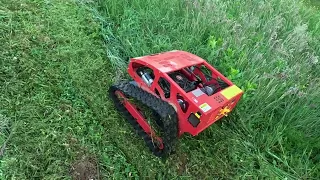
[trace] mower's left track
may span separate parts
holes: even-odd
[[[178,125],[177,116],[175,111],[173,107],[168,103],[153,95],[133,84],[129,82],[120,82],[119,84],[113,85],[109,88],[109,96],[113,101],[117,109],[128,121],[132,125],[136,131],[144,140],[146,144],[153,153],[155,155],[159,157],[165,157],[171,153],[174,149],[178,134]],[[156,135],[156,139],[161,140],[157,143],[155,143],[155,137],[152,132],[154,132],[152,127],[149,122],[148,124],[144,123],[150,121],[143,115],[144,119],[143,123],[139,123],[138,118],[141,115],[133,112],[140,112],[136,106],[131,103],[131,101],[138,102],[143,104],[157,115],[156,124],[160,125],[162,133],[161,137],[157,136]],[[149,130],[145,130],[149,128],[151,132]]]

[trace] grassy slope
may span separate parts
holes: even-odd
[[[43,1],[31,1],[18,0],[14,1],[1,1],[0,18],[1,41],[0,50],[1,68],[0,79],[1,83],[0,96],[0,113],[12,120],[13,135],[7,148],[6,155],[1,161],[0,176],[4,179],[14,178],[21,179],[43,178],[50,179],[70,177],[69,170],[75,160],[87,156],[99,156],[100,170],[104,172],[101,176],[114,176],[110,173],[124,172],[125,168],[131,170],[120,150],[114,144],[111,134],[117,136],[127,130],[115,123],[116,115],[111,116],[110,104],[106,96],[106,89],[112,77],[105,58],[104,49],[99,34],[99,26],[94,22],[91,13],[71,1],[51,1],[47,3]],[[111,128],[116,128],[119,132],[112,132]]]
[[[320,15],[308,13],[300,8],[301,4],[274,0],[267,3],[252,0],[245,4],[240,1],[232,1],[224,2],[215,0],[213,4],[190,3],[184,4],[178,1],[160,3],[156,1],[133,0],[130,4],[125,1],[99,1],[98,12],[105,21],[98,24],[92,16],[98,14],[70,1],[35,1],[14,0],[9,2],[2,0],[0,11],[0,31],[1,45],[0,60],[0,114],[11,120],[12,136],[9,142],[6,153],[0,164],[0,178],[6,179],[14,177],[18,179],[44,178],[48,179],[69,177],[69,169],[74,161],[85,156],[93,156],[99,165],[101,177],[135,176],[137,172],[139,176],[202,177],[214,176],[223,178],[260,176],[265,177],[297,177],[304,178],[320,176],[319,167],[319,107],[319,84],[312,81],[319,82],[319,65],[311,65],[320,51],[319,42],[320,28],[317,20]],[[123,69],[126,62],[121,59],[172,49],[184,49],[197,54],[207,59],[237,83],[246,91],[246,95],[232,116],[214,125],[199,136],[194,138],[186,136],[181,140],[178,156],[173,156],[167,161],[163,162],[150,155],[141,140],[137,139],[125,122],[114,110],[106,95],[106,90],[110,83],[121,78],[121,72],[115,75],[115,69]],[[107,43],[107,52],[100,40],[101,24],[104,39]],[[97,7],[96,4],[87,3],[86,7]],[[111,64],[105,59],[106,54],[111,59]],[[175,7],[167,11],[163,11],[168,7]]]

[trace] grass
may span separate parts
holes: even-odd
[[[264,2],[256,0],[243,1],[198,0],[172,1],[119,0],[81,1],[0,0],[0,60],[0,122],[0,141],[1,145],[8,139],[4,156],[0,160],[0,179],[68,179],[75,176],[74,168],[78,167],[77,162],[83,161],[96,167],[95,176],[102,179],[145,178],[162,178],[197,179],[202,178],[241,179],[256,178],[279,179],[320,179],[320,143],[319,103],[320,91],[319,82],[320,28],[319,24],[320,14],[317,9],[308,7],[296,0],[281,1],[275,0]],[[125,70],[128,58],[179,48],[192,52],[207,60],[244,90],[245,95],[231,116],[216,123],[197,137],[185,136],[180,140],[177,154],[164,161],[152,156],[139,138],[135,136],[130,127],[115,110],[106,93],[109,86],[114,82],[126,77]]]
[[[318,0],[306,0],[306,2],[307,4],[312,6],[318,8],[320,7],[320,1]]]

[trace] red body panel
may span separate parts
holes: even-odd
[[[192,135],[196,135],[224,116],[225,115],[220,113],[226,108],[226,110],[231,111],[236,105],[243,93],[240,89],[234,94],[232,96],[228,95],[228,91],[235,87],[234,84],[219,72],[204,60],[197,56],[187,52],[181,51],[171,51],[163,53],[140,57],[131,59],[128,69],[130,75],[138,85],[140,87],[166,101],[175,107],[179,120],[179,136],[186,132]],[[167,74],[169,73],[186,67],[195,66],[200,66],[202,65],[206,66],[212,73],[212,77],[219,78],[229,85],[229,87],[210,96],[204,93],[201,93],[201,89],[196,89],[187,93]],[[142,66],[145,66],[153,70],[154,77],[153,82],[150,87],[144,82],[136,72],[136,69]],[[160,77],[164,78],[170,83],[171,89],[169,98],[165,98],[164,93],[158,83]],[[200,118],[200,122],[196,128],[187,120],[191,113],[197,113],[198,111],[201,115]],[[181,109],[177,98],[177,94],[188,102],[188,108],[186,112]],[[204,78],[200,73],[200,78]],[[156,94],[156,89],[160,93]],[[226,92],[223,95],[222,92]]]
[[[199,57],[187,52],[173,50],[175,51],[170,51],[168,52],[150,55],[141,57],[133,58],[132,59],[132,60],[136,60],[147,65],[163,73],[167,73],[170,72],[197,64],[202,63],[205,61]]]

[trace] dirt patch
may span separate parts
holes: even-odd
[[[95,180],[99,179],[99,173],[96,159],[91,157],[90,157],[85,156],[78,160],[72,165],[71,170],[72,179],[77,180]]]
[[[188,162],[188,158],[186,154],[184,153],[182,154],[180,154],[179,157],[178,163],[178,167],[177,171],[178,169],[178,174],[181,175],[186,171],[186,166]]]

